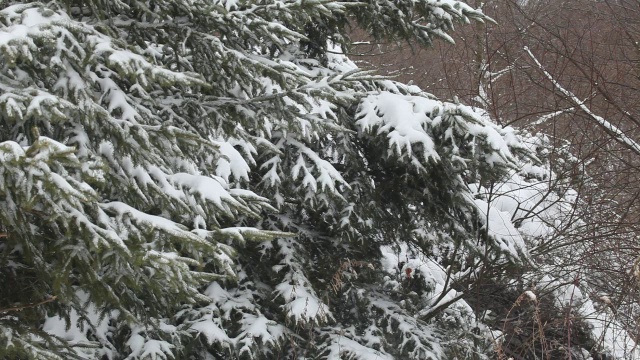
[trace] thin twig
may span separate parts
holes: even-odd
[[[58,296],[54,296],[50,298],[36,303],[35,303],[23,305],[12,307],[10,308],[0,309],[0,313],[5,313],[15,311],[21,311],[27,308],[31,308],[39,306],[56,300]]]

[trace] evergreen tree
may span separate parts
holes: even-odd
[[[481,269],[518,263],[528,257],[521,237],[498,230],[512,223],[479,196],[470,184],[488,184],[505,176],[527,152],[512,129],[499,128],[475,108],[439,101],[419,89],[360,71],[346,56],[349,24],[355,24],[377,36],[430,44],[434,36],[448,40],[454,21],[486,20],[482,13],[458,1],[187,1],[56,1],[45,3],[4,2],[0,14],[0,234],[0,355],[7,357],[139,359],[307,358],[408,359],[445,358],[461,336],[477,349],[484,340],[473,334],[473,312],[459,300],[463,289]]]

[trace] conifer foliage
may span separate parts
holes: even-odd
[[[455,22],[486,21],[482,13],[454,0],[271,1],[57,0],[44,3],[2,2],[0,20],[0,356],[23,358],[152,359],[303,358],[410,359],[445,358],[452,340],[468,332],[473,314],[462,302],[444,269],[455,270],[458,291],[472,273],[490,264],[526,261],[524,241],[516,234],[494,231],[492,224],[511,224],[475,195],[472,184],[500,180],[526,152],[514,131],[495,126],[483,114],[463,105],[438,101],[419,89],[361,72],[346,56],[348,26],[355,24],[377,36],[430,43],[436,37],[447,40]]]

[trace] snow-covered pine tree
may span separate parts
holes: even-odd
[[[178,339],[179,329],[171,330],[165,321],[178,307],[208,300],[197,288],[213,280],[233,276],[234,244],[252,238],[269,238],[270,233],[229,226],[242,217],[257,217],[270,206],[266,199],[246,190],[231,188],[224,177],[224,150],[232,146],[217,135],[216,125],[205,125],[205,113],[195,94],[214,85],[206,82],[203,75],[189,71],[187,62],[162,41],[168,34],[154,19],[180,16],[179,7],[155,13],[143,3],[131,4],[109,1],[92,3],[53,2],[48,4],[4,4],[1,13],[2,118],[0,122],[0,174],[2,253],[2,348],[6,356],[41,358],[63,356],[68,345],[90,348],[87,353],[111,358],[122,352],[114,344],[122,344],[134,357],[179,348],[171,342],[156,343],[161,339]],[[56,323],[81,329],[61,340],[46,335]],[[241,176],[242,164],[235,163],[236,176]],[[99,350],[91,349],[93,341],[101,344]],[[42,324],[48,314],[54,318]],[[102,325],[109,335],[98,330]]]
[[[526,252],[520,237],[495,231],[492,224],[511,224],[479,198],[468,185],[499,179],[514,163],[514,154],[525,150],[512,130],[499,128],[475,110],[459,104],[440,102],[418,89],[363,73],[343,54],[348,48],[347,28],[354,23],[376,36],[430,43],[435,36],[448,40],[455,21],[486,20],[482,13],[456,0],[384,1],[168,1],[56,0],[45,3],[3,2],[0,12],[0,245],[0,356],[27,358],[181,359],[282,358],[434,359],[447,357],[448,343],[462,336],[472,339],[472,311],[459,301],[459,292],[482,268],[519,261]]]

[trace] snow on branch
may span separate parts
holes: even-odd
[[[529,48],[525,46],[524,49],[528,54],[530,58],[534,61],[536,65],[551,82],[557,90],[558,90],[583,111],[593,120],[616,140],[638,155],[640,155],[640,144],[625,134],[625,132],[600,116],[594,113],[574,94],[570,91],[564,88],[544,67],[532,53]]]

